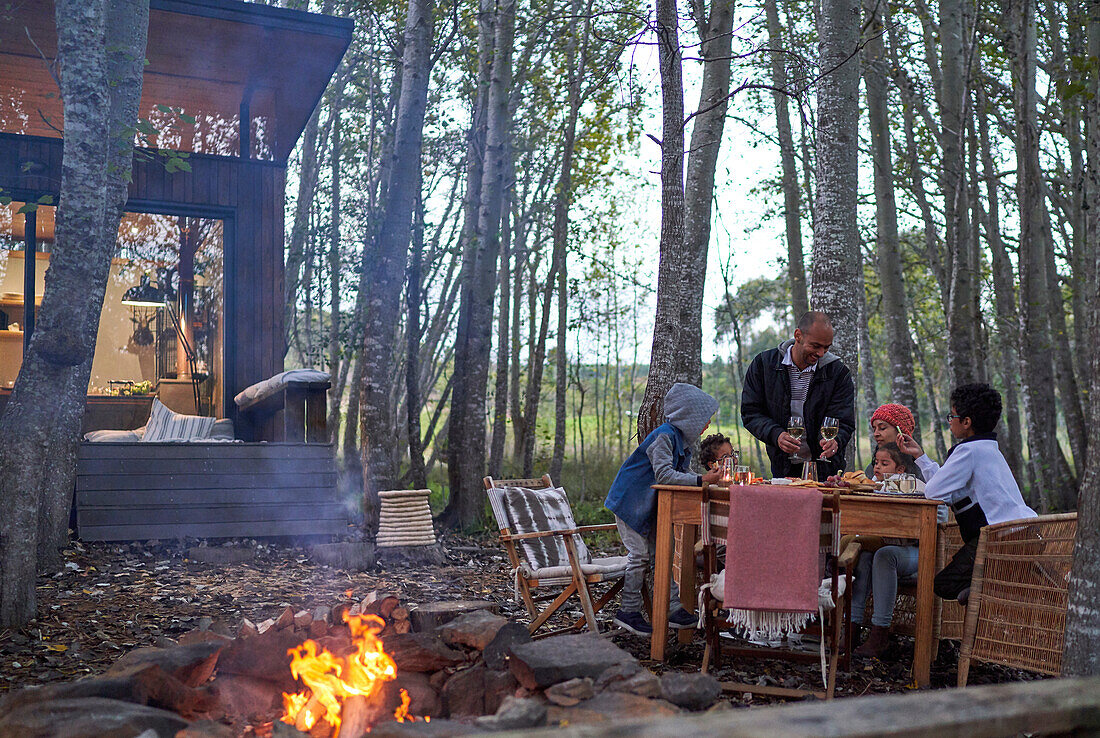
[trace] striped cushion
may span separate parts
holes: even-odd
[[[141,442],[186,441],[208,439],[214,426],[215,418],[209,417],[185,415],[174,412],[161,403],[158,398],[154,398],[150,418]]]
[[[576,527],[565,492],[560,488],[550,488],[535,490],[517,487],[502,487],[500,494],[510,531],[515,534],[570,529]],[[522,550],[527,564],[533,570],[549,567],[568,566],[570,560],[561,536],[548,537],[517,541]],[[590,554],[578,534],[574,536],[580,563],[589,563]]]

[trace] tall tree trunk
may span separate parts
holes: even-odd
[[[1095,450],[1100,448],[1100,429],[1095,421],[1100,415],[1100,377],[1095,370],[1091,373],[1090,412],[1090,455],[1077,503],[1078,523],[1073,565],[1070,574],[1063,671],[1066,676],[1100,675],[1100,651],[1096,647],[1100,634],[1100,455]],[[1086,238],[1096,239],[1100,222],[1100,75],[1095,65],[1090,65],[1085,110],[1087,174],[1081,206],[1089,207],[1085,216]],[[1091,59],[1100,59],[1100,0],[1091,0],[1087,3],[1088,19],[1088,54]],[[1100,317],[1093,308],[1089,315],[1089,334],[1091,346],[1100,341]],[[1097,285],[1093,281],[1089,286],[1089,300],[1094,309],[1097,304]],[[1094,261],[1090,266],[1094,274],[1100,273],[1100,265]],[[1092,259],[1098,258],[1093,250]]]
[[[394,486],[397,476],[394,464],[396,439],[394,435],[389,392],[391,371],[394,360],[395,327],[398,323],[401,309],[400,300],[413,224],[413,211],[419,195],[423,130],[430,73],[434,3],[430,0],[409,0],[407,16],[401,82],[401,93],[398,103],[390,184],[388,189],[372,277],[373,281],[364,324],[360,413],[360,440],[363,458],[363,482],[368,514],[377,509],[377,492]],[[368,517],[368,533],[373,532],[374,520]]]
[[[496,258],[498,253],[506,171],[507,140],[510,129],[509,93],[512,81],[512,58],[515,18],[515,0],[502,0],[497,12],[492,69],[488,93],[485,150],[476,230],[464,249],[469,252],[470,279],[464,283],[459,315],[459,329],[456,339],[456,374],[461,363],[462,371],[452,396],[452,414],[448,432],[448,473],[451,487],[449,501],[439,520],[446,527],[470,528],[480,520],[484,509],[482,480],[486,462],[486,436],[485,403],[496,274]]]
[[[1036,121],[1035,85],[1036,47],[1033,7],[1029,0],[1011,0],[1009,17],[1012,76],[1017,139],[1017,191],[1021,224],[1020,247],[1020,305],[1025,397],[1028,427],[1030,482],[1042,493],[1041,506],[1046,510],[1068,509],[1074,501],[1069,470],[1057,438],[1056,411],[1049,314],[1051,308],[1047,283],[1048,268],[1044,251],[1046,243],[1042,233],[1046,201],[1039,159],[1039,136]]]
[[[500,254],[499,283],[500,300],[498,306],[498,325],[496,345],[496,360],[493,421],[488,468],[488,476],[499,477],[502,469],[506,438],[508,407],[508,391],[510,346],[509,338],[510,304],[510,247],[511,243],[510,210],[506,204],[502,216],[502,236],[500,244]]]
[[[552,271],[557,281],[557,307],[554,441],[549,472],[552,479],[560,481],[565,452],[566,395],[568,369],[566,343],[568,324],[568,283],[566,249],[569,236],[569,210],[572,199],[572,171],[577,124],[582,101],[581,86],[586,79],[591,0],[585,8],[579,0],[573,2],[573,13],[579,15],[583,9],[584,23],[573,22],[566,48],[566,66],[569,77],[569,112],[564,133],[562,163],[555,196],[553,234],[554,247]],[[581,46],[579,64],[577,57],[579,42]]]
[[[663,397],[675,381],[693,381],[691,374],[676,371],[686,362],[683,354],[690,349],[678,341],[678,334],[688,330],[695,303],[694,290],[702,287],[701,275],[695,273],[696,255],[685,245],[684,136],[684,114],[681,49],[679,44],[677,0],[658,0],[656,6],[658,52],[662,97],[661,230],[656,309],[648,379],[638,416],[638,437],[642,440],[663,421]],[[698,363],[700,358],[697,350],[693,360]]]
[[[884,31],[880,4],[875,0],[864,0],[867,29],[862,61],[867,104],[876,211],[876,263],[882,291],[882,311],[890,376],[890,399],[911,409],[920,429],[919,413],[908,320],[906,289],[901,266],[890,133],[888,88],[889,74],[882,35]]]
[[[702,306],[710,239],[716,168],[723,137],[730,87],[732,48],[732,31],[735,0],[713,0],[705,18],[702,2],[693,5],[700,43],[700,55],[703,59],[703,72],[698,103],[693,118],[684,189],[684,248],[693,255],[695,279],[683,285],[690,288],[689,299],[690,312],[677,332],[675,377],[684,377],[691,383],[702,386],[701,350],[702,340]]]
[[[800,185],[795,161],[793,137],[790,120],[787,95],[785,91],[788,82],[786,56],[781,50],[785,44],[777,6],[778,0],[766,0],[765,5],[769,37],[771,82],[774,89],[772,94],[775,111],[782,170],[781,188],[784,196],[784,217],[787,246],[787,269],[795,321],[809,309],[802,243]]]
[[[142,86],[143,63],[148,23],[148,0],[108,3],[106,33],[108,89],[108,124],[111,138],[108,144],[108,171],[119,175],[108,177],[102,236],[105,243],[116,243],[120,218],[128,195],[128,180],[131,169],[133,147],[128,134],[137,118]],[[60,563],[60,549],[68,544],[68,524],[75,479],[77,453],[94,351],[80,365],[70,370],[65,390],[58,394],[60,405],[51,424],[44,458],[49,460],[42,486],[39,515],[38,562],[39,570]],[[86,324],[84,341],[94,348],[108,272],[104,272],[102,282],[91,289],[92,295],[99,295],[98,302]]]
[[[942,154],[941,183],[944,198],[946,247],[950,265],[947,313],[948,327],[948,359],[954,385],[981,380],[982,372],[977,359],[977,317],[972,308],[974,291],[980,288],[970,256],[971,252],[968,194],[965,173],[965,146],[967,83],[967,65],[963,0],[939,0],[939,37],[942,43],[941,66],[942,81],[939,98],[941,125],[939,135]]]
[[[423,402],[420,391],[420,350],[423,337],[420,320],[422,285],[421,271],[424,241],[424,204],[420,194],[421,184],[416,200],[412,237],[412,248],[409,257],[406,285],[406,430],[409,460],[409,481],[415,488],[422,489],[427,487],[420,419]]]
[[[339,100],[333,106],[334,117],[330,166],[331,180],[331,218],[329,252],[329,336],[328,355],[329,371],[332,383],[329,393],[329,407],[328,426],[333,442],[338,438],[338,424],[343,388],[336,378],[340,375],[341,359],[340,305],[340,274],[341,256],[340,249],[341,227],[341,169],[342,157],[341,144],[342,136]]]
[[[857,366],[859,294],[861,264],[856,216],[857,180],[859,63],[857,54],[860,24],[859,0],[822,0],[819,29],[819,66],[822,75],[817,90],[816,181],[812,287],[813,291],[812,307],[829,314],[835,329],[833,351],[850,367]]]
[[[1013,267],[1001,234],[999,211],[999,184],[990,146],[987,104],[983,85],[977,87],[978,127],[978,138],[983,177],[986,186],[988,213],[982,211],[980,197],[976,202],[984,218],[987,242],[990,248],[998,345],[996,353],[1004,390],[1004,417],[1002,422],[1007,432],[1000,443],[1007,461],[1017,479],[1025,480],[1018,390],[1016,376],[1019,359],[1018,349],[1020,323],[1015,304],[1016,299]]]
[[[102,0],[58,0],[55,11],[61,79],[61,96],[65,111],[61,196],[56,215],[55,243],[37,324],[7,407],[0,419],[0,441],[6,453],[0,458],[0,499],[5,500],[6,514],[0,525],[0,627],[22,625],[34,616],[39,514],[56,512],[56,498],[67,494],[69,490],[45,488],[50,451],[75,447],[81,412],[72,412],[73,406],[83,408],[85,388],[73,380],[94,353],[96,333],[130,169],[132,137],[110,135],[135,124],[137,102],[141,93],[141,67],[132,61],[144,58],[148,3],[117,3],[112,15]],[[123,45],[107,51],[107,27],[109,22],[125,24],[124,28],[111,30],[111,39]],[[63,454],[62,465],[76,461],[74,452]],[[67,475],[50,475],[49,482],[58,485]],[[58,399],[58,389],[63,387],[71,397]],[[47,523],[47,535],[57,529]]]

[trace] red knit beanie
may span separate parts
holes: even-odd
[[[876,409],[871,418],[871,423],[879,419],[883,420],[892,425],[900,427],[903,434],[908,435],[912,435],[915,429],[915,422],[911,411],[903,405],[892,403],[882,405]]]

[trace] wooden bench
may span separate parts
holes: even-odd
[[[182,537],[249,537],[335,535],[347,532],[347,511],[339,498],[333,445],[325,443],[83,443],[79,447],[75,497],[77,536],[86,541],[160,539]]]

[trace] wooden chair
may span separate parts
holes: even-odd
[[[599,632],[595,614],[611,601],[622,590],[627,557],[590,558],[584,548],[577,545],[580,534],[617,529],[614,524],[578,526],[574,524],[559,529],[514,533],[504,498],[504,488],[513,487],[534,490],[550,489],[554,486],[548,474],[536,479],[495,480],[485,476],[484,483],[499,530],[500,540],[507,554],[518,594],[527,608],[531,621],[528,628],[533,635],[575,594],[580,601],[583,615],[567,626],[542,633],[540,637],[587,628],[594,633]],[[556,565],[540,566],[531,556],[524,541],[560,537],[568,556],[567,562],[550,562]],[[611,584],[603,595],[595,599],[593,585]],[[548,603],[541,611],[537,603]]]
[[[783,697],[814,696],[825,699],[834,698],[838,666],[848,667],[850,660],[850,593],[853,563],[858,553],[858,544],[840,552],[840,506],[839,493],[823,496],[819,549],[822,561],[834,556],[837,564],[831,567],[830,590],[835,607],[826,614],[825,622],[818,622],[808,627],[807,632],[815,632],[820,636],[823,651],[828,653],[828,666],[823,669],[824,690],[796,689],[729,682],[721,683],[724,691],[749,692]],[[738,646],[721,637],[721,631],[729,629],[720,610],[724,605],[705,587],[700,598],[706,643],[701,671],[706,674],[712,661],[717,668],[723,652],[749,658],[782,659],[791,661],[813,663],[819,660],[820,654],[768,647]],[[729,516],[729,501],[712,498],[705,503],[704,524],[708,526],[709,536],[704,539],[704,573],[708,582],[713,575],[721,576],[716,556],[717,542],[726,542]]]
[[[1012,521],[986,526],[980,533],[958,664],[958,686],[966,686],[971,660],[991,662],[1056,676],[1061,674],[1068,595],[1068,576],[1071,569],[1077,524],[1077,513],[1066,513]]]

